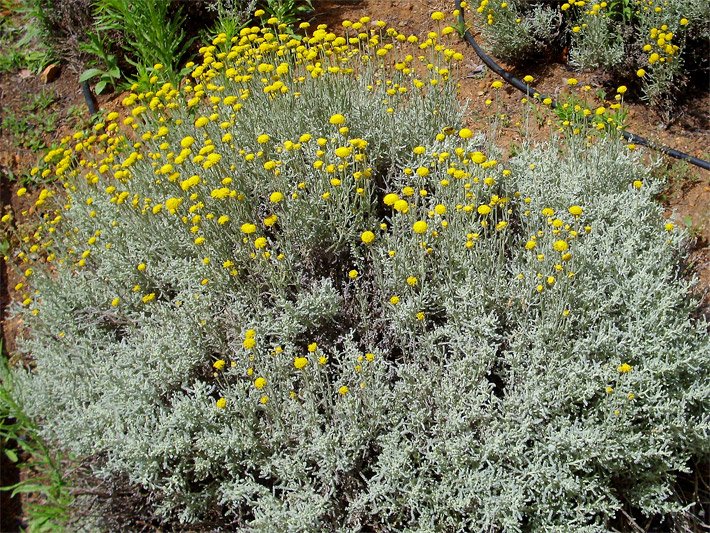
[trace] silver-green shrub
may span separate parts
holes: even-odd
[[[481,32],[489,49],[497,58],[523,67],[537,56],[558,57],[567,55],[571,67],[582,70],[601,69],[618,80],[630,85],[638,83],[641,96],[657,109],[660,105],[667,112],[686,86],[695,79],[704,84],[708,74],[707,59],[707,44],[710,33],[710,4],[702,0],[670,0],[661,4],[653,4],[640,0],[612,0],[607,2],[565,1],[560,4],[546,1],[535,3],[519,0],[478,0],[473,15],[479,23]]]
[[[48,210],[36,232],[27,236],[24,318],[31,334],[22,348],[34,362],[32,370],[16,372],[24,408],[43,422],[44,436],[88,463],[99,478],[126,478],[146,491],[165,524],[201,524],[216,513],[228,524],[260,530],[504,531],[606,531],[620,509],[670,520],[685,505],[675,497],[672,483],[693,457],[708,453],[706,324],[690,318],[694,306],[679,270],[684,236],[664,222],[653,195],[659,188],[633,152],[612,139],[589,145],[527,147],[507,165],[495,160],[495,148],[463,125],[451,75],[460,56],[428,38],[410,53],[397,32],[362,22],[348,28],[350,43],[318,29],[305,43],[272,29],[245,29],[237,40],[202,49],[205,61],[179,91],[168,84],[124,100],[131,110],[124,135],[113,114],[93,132],[79,133],[45,158],[66,185],[55,214]],[[38,209],[53,201],[44,193]]]

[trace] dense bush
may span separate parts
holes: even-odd
[[[708,40],[710,36],[710,5],[702,0],[681,1],[676,0],[660,3],[637,0],[616,0],[594,3],[583,0],[560,3],[547,1],[532,3],[522,0],[480,0],[475,10],[483,35],[493,54],[503,60],[520,65],[528,63],[531,57],[548,55],[559,57],[565,48],[569,47],[569,62],[572,67],[584,70],[601,68],[613,76],[631,82],[633,73],[639,78],[643,97],[655,105],[668,105],[692,77],[703,80],[700,85],[707,85],[708,71]]]
[[[450,28],[422,42],[365,19],[347,26],[346,39],[320,28],[302,42],[274,27],[244,29],[232,45],[221,38],[202,50],[205,59],[181,89],[166,84],[124,100],[131,111],[122,128],[114,112],[92,131],[78,133],[47,155],[48,173],[64,180],[66,197],[42,192],[35,206],[47,210],[38,229],[26,237],[23,317],[31,334],[23,348],[35,363],[16,375],[23,408],[43,421],[44,436],[93,466],[95,475],[111,480],[126,478],[148,492],[162,520],[250,527],[260,530],[374,529],[379,530],[605,530],[620,509],[670,519],[682,508],[671,487],[692,456],[707,453],[707,345],[703,324],[690,320],[689,283],[679,278],[682,238],[651,198],[658,188],[632,152],[614,140],[526,149],[507,165],[495,160],[496,149],[463,125],[452,80],[462,56],[441,43]]]

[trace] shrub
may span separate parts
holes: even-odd
[[[594,3],[579,1],[566,2],[561,5],[544,2],[536,4],[519,1],[481,0],[476,9],[483,36],[494,54],[501,59],[519,65],[526,64],[535,54],[561,55],[565,47],[569,46],[569,62],[572,67],[583,70],[600,69],[629,84],[635,78],[632,74],[642,68],[645,72],[640,81],[642,96],[654,106],[663,106],[667,111],[692,75],[704,80],[699,85],[707,85],[708,68],[707,45],[710,28],[710,8],[706,2],[695,0],[688,2],[673,0],[660,5],[649,4],[640,0],[616,0]]]
[[[504,61],[518,64],[534,57],[551,53],[554,49],[554,44],[558,37],[561,21],[560,14],[550,6],[539,4],[532,5],[525,1],[514,0],[510,2],[491,4],[489,0],[482,0],[476,10],[482,23],[481,30],[494,55]]]
[[[218,52],[224,36],[202,49],[203,61],[180,90],[167,83],[123,100],[131,111],[123,134],[115,113],[93,131],[78,133],[45,158],[66,186],[53,213],[51,192],[41,193],[35,207],[47,210],[39,229],[26,237],[23,317],[31,333],[24,346],[34,369],[15,373],[23,407],[42,422],[45,437],[93,465],[94,474],[110,481],[125,478],[147,492],[162,521],[269,529],[481,530],[605,529],[621,509],[668,519],[683,507],[670,488],[691,457],[708,453],[705,325],[689,319],[688,283],[678,276],[683,236],[665,223],[652,197],[658,187],[632,153],[613,139],[563,149],[554,144],[526,150],[507,165],[497,162],[495,148],[463,125],[452,79],[461,56],[432,36],[409,54],[413,38],[364,19],[346,25],[345,39],[320,28],[302,42],[280,31],[284,26],[244,29],[228,53]]]

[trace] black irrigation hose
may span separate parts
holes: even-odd
[[[461,5],[461,0],[454,0],[456,8],[459,12],[458,19],[461,28],[466,28],[462,38],[470,45],[482,61],[494,72],[515,88],[529,96],[538,94],[535,89],[509,73],[498,64],[488,55],[484,52],[475,40],[471,33],[465,26],[465,21]],[[710,170],[710,162],[704,160],[665,146],[655,144],[643,137],[621,130],[621,134],[627,141],[654,149],[674,158],[683,160],[706,170]],[[557,103],[554,99],[550,98],[552,100],[551,107],[553,108],[557,107]],[[538,99],[542,100],[549,97],[542,95],[538,95]]]
[[[97,108],[96,101],[88,81],[82,81],[81,84],[82,93],[88,108],[90,116],[94,116],[97,112]]]

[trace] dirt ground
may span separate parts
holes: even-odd
[[[686,226],[694,239],[690,244],[690,262],[700,281],[695,290],[703,305],[706,316],[710,315],[710,172],[665,158],[656,174],[669,176],[668,187],[660,199],[666,208],[666,215],[677,224]],[[710,94],[707,86],[690,91],[669,123],[664,124],[658,114],[631,94],[625,103],[629,113],[627,130],[659,143],[707,160],[710,156]],[[44,85],[37,76],[26,71],[0,74],[0,121],[9,114],[27,113],[27,103],[40,93],[53,95],[53,102],[47,110],[57,115],[56,130],[42,135],[44,144],[50,146],[89,118],[76,73],[64,67],[58,80]],[[402,32],[420,34],[436,29],[430,16],[433,11],[451,12],[453,2],[437,0],[426,3],[403,0],[342,0],[338,2],[315,1],[316,13],[312,25],[326,23],[338,32],[343,20],[355,20],[365,16],[384,20]],[[21,225],[24,211],[31,215],[32,195],[17,198],[16,190],[24,185],[23,177],[41,156],[42,150],[19,147],[17,138],[6,128],[0,127],[0,198],[3,212],[10,210]],[[461,42],[456,46],[464,55],[460,96],[467,105],[466,124],[473,130],[487,129],[492,110],[485,102],[492,94],[491,83],[500,78],[486,68],[470,47]],[[540,63],[512,71],[520,78],[529,74],[535,78],[534,86],[542,93],[555,96],[565,84],[566,78],[574,77],[596,89],[603,88],[613,95],[614,89],[600,73],[583,73],[571,71],[562,63]],[[506,86],[495,94],[498,113],[505,114],[496,141],[505,150],[523,141],[521,94],[511,87]],[[0,260],[0,318],[5,317],[18,279],[6,263]],[[15,320],[1,320],[3,349],[12,355],[17,336],[22,334],[22,324]],[[116,94],[98,97],[99,108],[116,108],[122,96]],[[544,139],[549,133],[549,126],[545,123],[529,132],[532,139]],[[658,157],[655,152],[646,151],[649,161]],[[3,483],[9,470],[3,465]],[[469,15],[467,22],[470,27],[474,20]],[[471,30],[477,36],[475,25]]]

